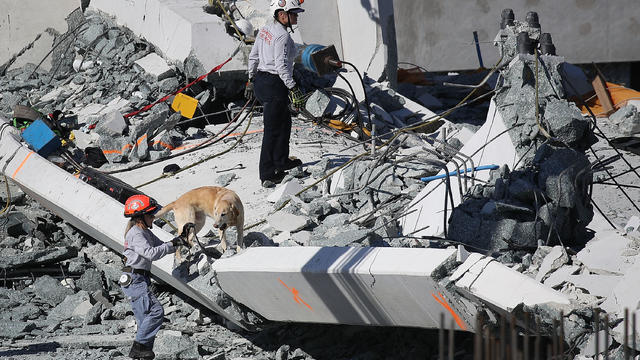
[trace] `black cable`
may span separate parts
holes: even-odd
[[[356,96],[355,92],[350,82],[339,72],[337,72],[337,75],[346,82],[349,87],[350,90],[353,97],[356,114],[358,124],[362,129],[363,127],[363,121],[362,121],[359,107],[359,103]],[[368,120],[371,122],[371,119]]]
[[[363,78],[360,72],[355,65],[349,62],[342,60],[341,62],[350,66],[355,70],[360,80],[363,89],[365,101],[365,103],[367,110],[369,121],[371,121],[371,113],[369,101]]]

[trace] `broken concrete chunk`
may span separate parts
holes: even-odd
[[[312,233],[308,231],[299,231],[292,234],[291,235],[291,239],[297,243],[303,246],[308,246],[310,243],[311,235]]]
[[[303,188],[298,181],[294,179],[287,182],[281,185],[277,188],[267,197],[267,201],[274,203],[277,203],[282,200],[287,196],[294,195],[303,190]]]
[[[267,217],[267,222],[274,228],[279,231],[285,232],[283,231],[294,232],[300,230],[307,226],[309,220],[305,217],[291,214],[281,211],[279,211],[273,214],[272,214]]]
[[[274,243],[278,244],[282,244],[290,240],[291,238],[291,233],[288,231],[284,231],[274,237],[273,239]]]
[[[198,352],[198,345],[192,341],[188,336],[182,336],[182,332],[171,330],[161,330],[158,334],[156,338],[153,350],[158,358],[197,359],[201,358]]]
[[[576,265],[569,265],[567,266],[563,266],[556,270],[547,277],[543,282],[547,286],[554,288],[558,286],[567,281],[568,281],[569,275],[573,274],[581,268]]]
[[[22,337],[28,333],[36,327],[34,322],[24,322],[10,321],[0,320],[0,338],[18,339]]]
[[[164,94],[171,93],[178,89],[180,85],[178,79],[174,77],[171,77],[158,82],[158,84],[160,92]]]
[[[94,292],[103,289],[102,277],[101,272],[95,269],[87,269],[81,276],[77,281],[76,284],[80,289],[90,292]]]
[[[94,23],[89,26],[90,27],[81,34],[80,40],[87,46],[93,43],[101,36],[102,36],[105,31],[105,25],[101,23]]]
[[[179,144],[176,137],[171,136],[170,132],[165,130],[155,136],[151,141],[151,149],[157,151],[174,150]]]
[[[314,116],[318,118],[323,116],[330,102],[331,98],[327,95],[325,91],[321,90],[315,90],[310,96],[306,102],[305,105],[306,110]]]
[[[174,75],[174,71],[173,70],[162,57],[155,53],[151,53],[146,56],[133,62],[149,75],[150,81],[155,82],[161,81]]]
[[[37,296],[49,304],[55,306],[62,302],[67,296],[73,294],[73,291],[61,285],[59,281],[47,275],[44,275],[36,280],[36,281],[33,285],[34,291]]]
[[[635,106],[630,104],[621,108],[609,117],[610,121],[617,125],[620,131],[620,135],[625,136],[631,136],[635,134],[640,133],[640,114]]]
[[[554,271],[562,266],[568,262],[568,256],[566,252],[562,246],[555,246],[551,251],[544,259],[541,264],[536,278],[537,281],[542,281],[549,273]]]
[[[69,295],[63,301],[50,311],[47,318],[50,320],[66,320],[71,318],[74,316],[74,312],[83,302],[90,301],[89,294],[85,291],[81,291],[75,294]]]
[[[575,105],[568,106],[566,101],[561,100],[547,102],[544,112],[544,118],[550,126],[550,130],[554,137],[571,146],[576,146],[585,136],[589,130],[589,121],[583,117],[579,109]]]
[[[226,174],[223,174],[218,176],[215,181],[215,184],[219,186],[224,187],[228,186],[231,182],[237,178],[237,175],[234,173],[230,173]]]
[[[116,136],[120,136],[124,134],[128,126],[122,114],[118,111],[109,111],[98,123],[98,124],[94,130],[95,131],[103,136],[107,136],[109,137]]]
[[[125,137],[111,138],[112,137],[101,136],[99,142],[99,146],[102,150],[107,160],[111,163],[116,163],[123,162],[128,156],[132,148],[130,144],[129,138]]]
[[[72,317],[84,319],[85,317],[93,307],[93,304],[92,304],[90,299],[87,299],[76,306],[74,310],[73,309]]]

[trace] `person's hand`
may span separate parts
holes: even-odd
[[[191,239],[195,234],[195,226],[194,224],[189,222],[184,225],[181,234],[177,237],[172,240],[174,247],[179,246],[184,246],[191,247]]]
[[[252,79],[249,79],[246,84],[244,92],[244,95],[245,99],[249,100],[253,99],[254,96],[253,85]]]
[[[291,103],[294,108],[299,109],[303,107],[305,101],[304,99],[304,95],[298,86],[294,86],[293,88],[289,90],[289,99]]]
[[[171,240],[171,242],[174,248],[176,248],[180,246],[183,246],[190,247],[189,243],[185,240],[187,239],[182,237],[183,236],[178,236]]]

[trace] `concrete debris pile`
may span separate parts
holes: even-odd
[[[539,242],[547,245],[558,244],[577,244],[584,240],[585,227],[591,220],[593,212],[587,190],[592,180],[591,165],[584,151],[595,142],[587,119],[583,118],[578,108],[567,100],[562,69],[565,65],[563,58],[550,51],[547,44],[540,42],[540,51],[537,47],[539,38],[550,39],[550,35],[541,33],[536,13],[529,13],[526,23],[511,20],[497,37],[506,61],[494,97],[497,109],[503,119],[522,165],[517,169],[504,168],[494,172],[488,184],[476,185],[463,203],[451,215],[449,237],[487,252],[515,249],[531,251],[537,248]],[[533,52],[547,51],[540,56]]]
[[[159,159],[168,156],[171,149],[180,145],[183,139],[199,135],[197,131],[185,132],[190,124],[177,126],[183,118],[172,111],[166,103],[161,103],[153,107],[151,111],[134,117],[125,118],[123,114],[139,109],[178,89],[189,80],[206,73],[195,57],[189,57],[182,63],[168,64],[154,49],[153,45],[133,35],[128,29],[116,26],[113,20],[98,13],[87,11],[83,14],[79,9],[67,17],[69,32],[57,36],[53,53],[54,63],[50,72],[45,71],[32,64],[9,70],[0,80],[0,111],[12,119],[16,105],[27,105],[45,114],[60,110],[71,123],[68,134],[60,134],[71,139],[72,152],[79,161],[87,161],[87,155],[83,150],[96,147],[103,151],[109,163],[134,162]],[[233,97],[240,93],[241,87],[230,84],[218,90],[204,81],[186,91],[200,101],[200,109],[207,111],[221,97]],[[101,162],[89,161],[90,166],[101,167]]]

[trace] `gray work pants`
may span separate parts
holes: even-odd
[[[151,348],[152,348],[157,333],[160,329],[164,316],[164,311],[162,305],[150,291],[149,287],[150,283],[150,279],[146,276],[139,274],[132,273],[132,282],[127,286],[121,288],[131,303],[132,309],[137,322],[137,332],[135,341]]]

